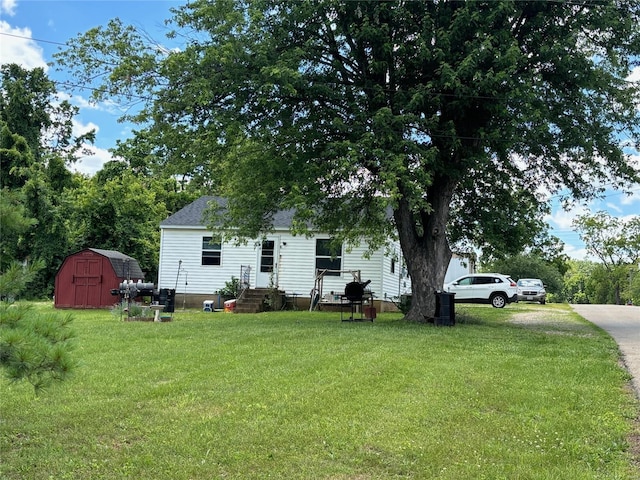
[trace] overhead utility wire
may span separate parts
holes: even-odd
[[[0,32],[0,35],[5,36],[16,38],[38,42],[45,43],[62,46],[68,46],[68,44],[59,42],[29,37],[22,35],[18,35],[4,32]]]

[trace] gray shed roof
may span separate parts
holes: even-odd
[[[181,226],[188,227],[192,227],[196,226],[203,227],[207,225],[203,220],[203,214],[211,202],[215,202],[222,207],[226,206],[227,200],[224,198],[212,196],[204,196],[191,203],[159,223],[161,227]],[[291,227],[293,215],[293,210],[278,211],[274,216],[274,228],[287,229]]]
[[[117,276],[124,279],[130,278],[135,279],[143,279],[144,275],[136,259],[117,251],[92,248],[89,248],[89,250],[106,257],[109,259],[116,275]]]

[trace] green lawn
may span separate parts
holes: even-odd
[[[452,328],[402,323],[398,314],[381,314],[374,323],[341,323],[339,313],[301,311],[243,315],[178,310],[170,323],[124,322],[105,311],[75,311],[73,328],[77,335],[74,355],[80,364],[71,378],[35,397],[30,384],[0,381],[0,479],[260,479],[264,478],[354,480],[381,479],[636,479],[640,473],[633,465],[628,442],[639,407],[629,389],[629,377],[618,364],[616,344],[600,330],[581,320],[565,306],[517,304],[500,310],[485,306],[457,305],[459,324]],[[39,303],[38,309],[49,311],[53,307]]]

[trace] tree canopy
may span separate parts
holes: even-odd
[[[621,293],[627,289],[634,275],[640,268],[640,215],[627,219],[616,218],[605,212],[600,211],[592,215],[581,215],[574,220],[574,227],[578,230],[588,252],[597,258],[606,274],[607,281],[602,284],[611,283],[613,287],[614,303],[621,304]]]
[[[543,231],[541,188],[554,193],[565,189],[576,199],[597,195],[602,182],[622,187],[640,178],[619,140],[620,135],[639,141],[638,85],[627,80],[640,52],[640,4],[634,0],[534,2],[492,1],[366,1],[196,0],[174,10],[172,38],[186,38],[183,48],[169,51],[117,20],[79,36],[57,58],[62,68],[70,69],[84,86],[96,81],[94,97],[143,101],[143,108],[133,119],[141,122],[145,142],[155,146],[156,160],[193,178],[213,179],[216,192],[230,198],[226,224],[239,236],[255,236],[270,229],[273,212],[283,208],[295,208],[298,230],[317,229],[354,243],[366,237],[374,245],[382,244],[389,235],[398,235],[412,280],[414,297],[407,319],[420,320],[434,315],[434,291],[441,288],[453,246],[468,244],[489,250],[517,253]]]

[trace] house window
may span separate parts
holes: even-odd
[[[332,239],[316,239],[316,261],[315,263],[316,269],[327,270],[341,270],[342,266],[341,259],[342,247],[340,244],[338,251],[334,251],[335,245],[332,245]],[[326,276],[340,276],[340,272],[328,272]]]
[[[390,273],[393,274],[395,274],[396,266],[396,259],[394,258],[392,258],[391,261]]]
[[[202,265],[221,265],[221,242],[220,238],[216,237],[203,237],[202,242]]]

